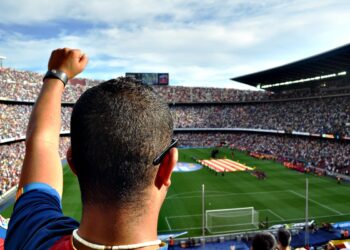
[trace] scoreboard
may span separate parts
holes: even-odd
[[[168,85],[169,83],[169,73],[126,73],[125,76],[128,77],[134,78],[142,82],[142,84],[149,85]]]

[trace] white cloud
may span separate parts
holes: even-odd
[[[350,3],[346,0],[305,1],[299,0],[290,1],[272,0],[259,1],[247,0],[232,1],[190,0],[164,1],[151,0],[105,1],[97,0],[75,1],[61,0],[59,5],[53,5],[51,1],[39,0],[30,1],[30,5],[24,0],[8,1],[0,0],[0,54],[7,56],[6,65],[24,69],[35,69],[44,71],[49,54],[52,49],[65,46],[82,48],[90,57],[90,63],[84,75],[104,80],[122,74],[126,71],[161,72],[169,72],[171,80],[177,84],[228,86],[235,85],[229,78],[277,66],[337,47],[350,41],[350,33],[346,31],[350,25]],[[14,25],[29,29],[42,27],[43,34],[54,27],[58,30],[55,36],[43,36],[39,38],[29,32],[8,29]],[[75,24],[74,29],[68,23],[60,24],[64,20],[74,20]],[[79,29],[79,22],[85,22],[80,25],[85,28]]]

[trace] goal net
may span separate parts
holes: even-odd
[[[209,233],[225,233],[237,231],[242,231],[256,229],[258,228],[259,218],[259,213],[252,207],[247,207],[243,208],[220,209],[214,210],[206,210],[205,215],[206,213],[206,220],[205,224],[207,229]]]

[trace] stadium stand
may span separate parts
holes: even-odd
[[[1,119],[0,128],[0,142],[4,140],[11,140],[18,139],[24,137],[26,133],[26,129],[32,109],[32,105],[15,104],[9,103],[10,104],[4,103],[0,103],[0,121]],[[69,131],[70,116],[72,111],[72,107],[62,107],[62,131]]]
[[[187,127],[194,128],[251,128],[264,129],[285,130],[314,133],[324,133],[349,135],[350,129],[346,125],[346,121],[350,121],[350,97],[340,97],[294,101],[254,103],[244,104],[236,104],[215,106],[211,105],[199,105],[176,106],[172,109],[176,127],[181,128]]]
[[[253,101],[264,99],[262,98],[269,93],[252,91],[241,91],[233,89],[218,89],[196,88],[163,86],[154,88],[165,101],[172,103],[212,102]],[[0,82],[2,90],[0,94],[0,99],[4,100],[25,101],[34,102],[40,90],[41,82],[43,76],[40,74],[27,71],[23,71],[7,68],[0,68]],[[84,90],[89,87],[98,84],[100,81],[85,79],[80,79],[72,81],[75,84],[67,84],[68,91],[66,91],[63,98],[63,102],[70,103],[74,103]]]
[[[225,144],[240,150],[247,151],[252,155],[257,152],[260,155],[269,155],[274,156],[282,162],[298,162],[303,163],[303,167],[307,166],[311,166],[327,170],[333,172],[340,173],[348,175],[350,170],[350,158],[347,152],[350,150],[350,144],[342,142],[338,142],[333,140],[328,140],[312,139],[303,137],[283,136],[259,134],[241,133],[236,134],[230,133],[223,133],[217,132],[215,133],[187,133],[177,134],[181,146],[200,147],[210,147],[217,146],[221,144]]]
[[[171,109],[175,123],[175,128],[236,128],[259,129],[266,129],[305,132],[320,134],[337,134],[343,136],[350,136],[350,126],[348,126],[350,121],[350,96],[328,98],[280,102],[247,104],[203,105],[191,105],[171,106]],[[0,103],[0,117],[2,122],[0,125],[0,141],[5,139],[14,138],[19,138],[25,135],[26,125],[28,121],[32,106],[28,105],[7,103]],[[69,121],[72,109],[71,105],[62,108],[62,131],[69,131]]]
[[[303,169],[308,168],[321,173],[337,173],[349,175],[350,167],[350,143],[350,77],[342,74],[329,78],[304,82],[298,85],[273,86],[264,91],[245,91],[233,89],[175,87],[171,86],[154,86],[155,90],[163,100],[169,103],[176,127],[175,131],[181,147],[208,147],[226,145],[236,149],[246,151],[255,157],[270,157],[283,163],[287,166],[299,166]],[[26,128],[34,101],[39,92],[43,76],[37,73],[0,67],[0,196],[17,184],[24,155],[24,144]],[[257,87],[259,79],[267,79],[265,85],[292,79],[299,79],[313,74],[312,69],[316,68],[318,72],[323,71],[327,64],[322,56],[322,63],[318,64],[314,62],[317,58],[310,62],[313,66],[301,72],[298,64],[290,64],[285,70],[283,67],[241,77],[234,78]],[[63,160],[69,144],[70,117],[73,105],[82,92],[91,86],[98,84],[100,81],[85,79],[76,79],[68,85],[63,98],[62,121],[62,133],[60,149],[60,154]],[[340,63],[331,68],[337,73],[343,71]],[[341,49],[345,54],[349,54],[350,46],[346,45],[346,53]],[[287,70],[289,71],[287,79],[282,73]],[[340,54],[336,50],[331,60]],[[341,62],[346,60],[341,56]]]
[[[23,139],[22,140],[18,140],[4,144],[0,145],[0,167],[1,165],[0,172],[0,181],[1,179],[0,188],[0,196],[4,194],[8,190],[12,187],[18,184],[20,172],[22,166],[24,155],[25,147],[25,143]],[[60,155],[62,159],[65,158],[66,153],[68,148],[70,144],[70,140],[69,137],[60,137]]]
[[[43,75],[36,73],[28,71],[21,71],[13,69],[7,68],[0,68],[0,83],[1,87],[0,100],[9,100],[27,102],[34,102],[39,93],[42,82]],[[65,91],[63,96],[62,101],[66,103],[74,103],[84,90],[90,86],[96,85],[99,81],[85,79],[81,79],[73,79],[67,86],[68,91]]]
[[[245,131],[243,129],[284,131],[289,132],[293,131],[320,134],[335,134],[341,136],[350,136],[350,98],[343,88],[334,96],[334,89],[331,95],[323,95],[322,98],[316,97],[310,97],[311,92],[306,90],[286,91],[279,93],[243,91],[236,90],[208,88],[164,87],[154,86],[155,90],[169,103],[177,129],[185,128],[194,131],[207,128],[220,129],[227,128]],[[349,159],[345,154],[349,144],[336,142],[313,140],[311,144],[309,139],[305,138],[283,137],[272,135],[266,136],[250,134],[233,134],[211,133],[203,134],[199,133],[191,134],[177,132],[182,146],[211,146],[216,145],[223,141],[236,147],[249,150],[253,152],[275,154],[279,151],[278,157],[285,157],[318,167],[347,174],[349,170]],[[39,90],[42,76],[40,74],[12,69],[0,69],[0,87],[6,91],[1,91],[0,114],[0,142],[10,142],[25,138],[26,125],[27,125],[35,96]],[[69,132],[69,122],[73,103],[84,89],[99,82],[79,79],[65,92],[67,104],[62,107],[62,132]],[[18,174],[14,171],[12,180],[2,184],[4,190],[16,183],[15,179]],[[6,175],[11,175],[12,171],[6,171]],[[312,94],[319,94],[319,91]]]

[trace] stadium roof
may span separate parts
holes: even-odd
[[[233,78],[230,79],[233,80],[257,87],[260,85],[269,85],[278,83],[282,83],[321,76],[325,76],[333,74],[337,74],[346,71],[349,75],[350,65],[350,44],[348,44],[337,48],[311,57],[294,62],[274,68],[250,74]]]

